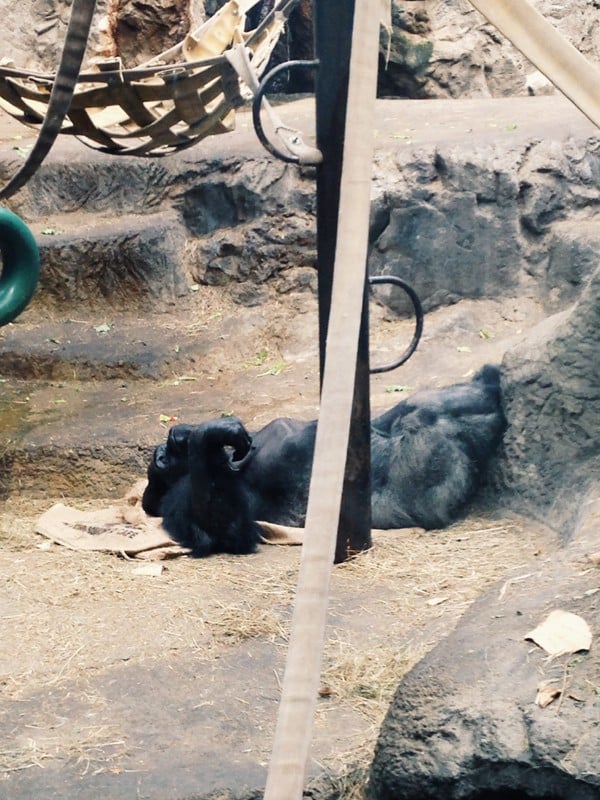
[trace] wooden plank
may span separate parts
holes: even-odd
[[[471,4],[481,13],[502,33],[567,97],[595,124],[600,128],[600,67],[588,60],[526,0],[470,0]]]
[[[335,260],[345,133],[354,7],[354,0],[344,0],[335,4],[334,12],[331,3],[322,1],[314,4],[315,47],[320,66],[317,72],[316,93],[316,123],[317,145],[324,159],[317,172],[317,231],[320,375],[323,380]],[[370,398],[368,298],[366,292],[358,348],[351,424],[335,556],[335,563],[344,561],[352,554],[371,547],[371,479]]]
[[[318,692],[332,564],[335,548],[348,441],[364,286],[364,271],[367,253],[373,148],[373,117],[377,79],[379,18],[372,0],[355,0],[343,163],[335,263],[319,417],[305,531],[289,649],[270,767],[264,800],[299,800],[302,796]]]

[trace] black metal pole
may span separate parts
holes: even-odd
[[[316,57],[319,61],[316,84],[316,122],[317,146],[323,155],[323,161],[317,172],[317,234],[320,369],[323,376],[326,343],[330,311],[342,170],[351,47],[355,0],[313,0],[313,13]],[[335,557],[336,564],[352,555],[371,546],[370,402],[369,395],[368,311],[365,264],[365,291],[356,372],[350,436]]]

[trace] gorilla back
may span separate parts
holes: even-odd
[[[201,557],[216,552],[248,553],[254,551],[261,535],[256,519],[287,525],[304,524],[317,423],[278,418],[251,436],[239,419],[230,416],[196,426],[178,425],[170,430],[166,443],[157,447],[148,469],[148,483],[142,500],[146,513],[163,517],[163,524],[173,539]],[[488,461],[499,444],[506,425],[501,405],[499,370],[487,365],[471,381],[441,389],[419,392],[372,421],[372,521],[375,528],[422,527],[428,529],[444,527],[455,519],[478,488]]]

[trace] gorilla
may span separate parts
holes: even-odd
[[[196,425],[179,424],[170,429],[166,442],[156,447],[148,469],[148,482],[142,498],[143,509],[150,515],[163,517],[163,525],[173,539],[200,558],[218,552],[245,554],[255,551],[262,532],[256,520],[295,526],[304,524],[317,423],[278,418],[251,436],[237,417],[225,417]],[[445,388],[417,392],[371,422],[372,492],[372,527],[387,529],[417,526],[427,529],[443,528],[457,518],[480,484],[488,461],[502,438],[506,425],[501,405],[499,369],[489,365],[482,368],[470,381]]]

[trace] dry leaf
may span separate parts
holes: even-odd
[[[540,708],[544,708],[554,701],[558,697],[562,694],[562,690],[545,684],[539,684],[535,702]]]
[[[533,641],[551,655],[555,656],[590,649],[592,641],[592,636],[590,628],[584,619],[578,615],[561,610],[555,610],[549,614],[545,621],[524,637]]]

